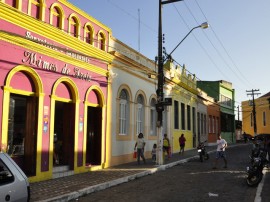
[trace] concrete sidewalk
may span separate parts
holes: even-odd
[[[151,159],[148,159],[146,164],[137,165],[136,159],[133,162],[101,170],[78,174],[61,178],[54,179],[30,184],[31,192],[31,201],[66,201],[77,198],[81,196],[101,190],[123,183],[148,175],[152,174],[158,171],[162,170],[187,162],[192,159],[198,158],[197,149],[193,149],[185,152],[185,153],[182,157],[177,153],[173,154],[172,158],[169,160],[165,160],[164,165],[157,165],[151,162]],[[209,146],[206,148],[209,153],[215,152],[216,146]],[[211,162],[214,159],[210,159]]]

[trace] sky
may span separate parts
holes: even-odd
[[[254,89],[259,90],[260,95],[256,95],[255,99],[269,92],[270,88],[269,83],[270,69],[268,66],[270,62],[270,0],[253,1],[239,0],[187,0],[163,5],[162,10],[162,30],[165,35],[165,40],[163,44],[169,54],[176,46],[189,32],[193,28],[207,21],[210,26],[208,29],[194,29],[172,54],[173,59],[178,63],[185,66],[189,73],[195,74],[198,80],[214,81],[223,80],[230,82],[235,90],[235,107],[239,106],[241,111],[241,102],[252,99],[247,91]],[[99,21],[110,28],[114,37],[136,50],[150,59],[154,60],[158,53],[158,12],[159,0],[69,0],[68,1]]]

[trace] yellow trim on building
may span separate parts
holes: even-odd
[[[0,19],[3,19],[13,24],[21,27],[25,29],[38,35],[42,36],[47,39],[49,39],[63,45],[64,46],[77,51],[78,53],[101,60],[107,63],[111,63],[113,59],[112,55],[93,46],[84,42],[83,40],[78,40],[78,38],[73,37],[57,28],[50,25],[46,23],[42,23],[34,18],[23,13],[18,12],[14,9],[10,9],[8,5],[3,4],[3,6],[1,5]]]

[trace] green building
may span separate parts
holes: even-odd
[[[218,80],[220,81],[197,81],[197,87],[201,89],[206,92],[209,96],[214,98],[220,106],[220,128],[219,130],[222,136],[226,141],[230,143],[235,142],[236,138],[235,133],[235,118],[234,109],[235,91],[232,87],[232,83],[222,80]]]

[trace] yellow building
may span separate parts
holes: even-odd
[[[268,92],[268,93],[254,100],[255,110],[256,124],[255,126],[254,117],[253,106],[253,102],[252,100],[244,101],[242,103],[242,131],[248,134],[254,135],[255,133],[256,128],[257,128],[257,132],[256,134],[266,133],[270,133],[270,92]]]
[[[186,70],[185,65],[183,67],[177,66],[170,62],[167,62],[164,66],[166,80],[165,90],[164,88],[165,96],[163,97],[168,97],[172,98],[172,106],[168,107],[165,110],[169,111],[168,114],[170,116],[168,120],[168,133],[171,141],[172,151],[174,153],[179,152],[180,148],[179,142],[179,138],[183,133],[186,139],[186,143],[185,148],[190,149],[196,146],[197,142],[196,126],[197,102],[197,94],[196,79],[195,75],[187,74]]]

